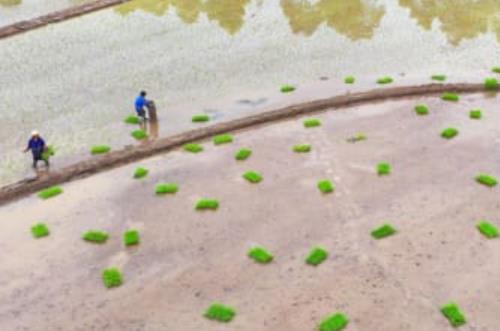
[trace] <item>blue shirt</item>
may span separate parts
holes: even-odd
[[[143,107],[147,104],[147,100],[142,96],[138,96],[135,101],[135,107],[137,111],[142,110]]]
[[[43,139],[39,137],[38,139],[31,138],[28,143],[28,149],[32,150],[33,151],[43,151],[45,146],[45,143]]]

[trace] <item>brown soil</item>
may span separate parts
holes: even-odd
[[[65,194],[44,202],[33,196],[0,207],[2,261],[0,269],[0,323],[2,330],[144,330],[193,331],[197,330],[288,331],[316,330],[317,323],[328,314],[341,310],[352,320],[347,330],[396,331],[453,330],[439,312],[440,305],[455,300],[466,314],[469,323],[460,330],[497,331],[500,320],[500,240],[486,240],[474,229],[478,219],[487,219],[499,226],[498,188],[490,189],[476,184],[473,178],[480,171],[500,176],[499,131],[500,114],[496,109],[496,99],[471,94],[459,103],[445,103],[435,97],[358,106],[353,109],[316,115],[324,122],[320,128],[304,129],[299,118],[236,134],[234,144],[216,147],[207,141],[204,153],[195,155],[177,151],[141,161],[140,165],[150,169],[150,176],[140,182],[130,178],[137,164],[132,164],[64,185]],[[232,323],[223,325],[204,319],[202,313],[215,300],[236,307],[238,314]],[[125,282],[119,289],[106,290],[101,283],[100,271],[109,266],[118,266],[123,270]],[[246,257],[247,249],[255,244],[263,245],[275,255],[275,262],[266,266],[257,265]],[[317,245],[325,246],[331,254],[329,259],[316,268],[305,265],[304,258],[310,248]],[[79,236],[88,229],[103,229],[111,234],[109,242],[101,246],[84,243]],[[194,201],[202,197],[217,197],[222,205],[217,212],[198,213],[193,210]],[[368,233],[386,220],[398,228],[399,234],[379,241],[373,240]],[[140,229],[142,242],[138,247],[126,249],[121,245],[121,234],[128,228]],[[154,185],[161,181],[178,183],[181,189],[175,196],[154,197]],[[37,240],[31,238],[29,226],[42,219],[52,230],[50,237]],[[338,186],[334,194],[323,196],[317,191],[316,182],[323,178],[331,179]],[[375,173],[375,164],[384,160],[393,164],[393,174],[380,179]],[[257,185],[248,184],[240,176],[249,169],[263,173],[264,181]],[[255,154],[246,162],[235,162],[232,154],[240,147],[251,147]],[[439,137],[440,130],[448,126],[456,126],[461,134],[450,142]],[[296,143],[311,143],[314,150],[309,154],[293,154],[290,149]],[[412,110],[415,104],[426,101],[432,114],[419,118]],[[468,119],[468,109],[483,107],[485,118],[478,122]],[[358,132],[366,133],[368,140],[352,144],[344,140]]]

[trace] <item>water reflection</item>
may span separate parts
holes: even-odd
[[[244,23],[245,9],[250,0],[209,0],[205,1],[199,0],[135,0],[120,6],[116,7],[116,11],[122,15],[126,15],[134,11],[139,9],[153,14],[159,16],[165,15],[170,8],[175,8],[177,14],[184,22],[189,24],[196,22],[201,12],[205,13],[209,19],[215,21],[226,31],[230,34],[234,34],[240,30]]]
[[[326,22],[327,26],[331,27],[341,34],[353,40],[373,38],[374,31],[379,25],[381,20],[385,13],[385,7],[374,5],[372,1],[362,0],[321,0],[313,4],[307,1],[289,0],[281,0],[281,4],[284,14],[288,17],[291,28],[294,33],[301,33],[307,35],[313,34],[320,25]]]
[[[20,5],[22,2],[22,0],[0,0],[0,6],[8,7],[13,6]]]
[[[496,0],[399,0],[400,5],[410,9],[412,17],[416,19],[419,25],[426,30],[430,30],[434,21],[437,19],[441,22],[441,29],[451,44],[457,45],[462,41],[466,39],[472,39],[480,35],[488,32],[492,32],[496,34],[498,40],[500,41],[500,2]]]

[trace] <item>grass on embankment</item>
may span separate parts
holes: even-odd
[[[261,264],[267,264],[273,261],[273,255],[265,249],[261,247],[254,247],[249,250],[248,255],[251,258],[255,261]]]
[[[207,318],[208,319],[220,322],[227,323],[231,321],[234,317],[236,314],[236,312],[234,308],[218,303],[213,303],[205,312],[203,316]]]
[[[82,239],[89,242],[102,244],[106,242],[109,237],[109,236],[106,232],[102,231],[91,230],[83,234]]]
[[[54,186],[47,188],[37,193],[38,197],[44,200],[54,197],[62,193],[63,193],[63,191],[61,187],[57,186]]]
[[[485,89],[488,90],[498,90],[499,88],[499,84],[497,80],[498,79],[492,78],[486,78],[484,84]]]
[[[104,284],[106,288],[111,288],[120,286],[123,282],[123,278],[121,273],[118,268],[111,267],[113,268],[104,269],[102,272],[102,279]]]
[[[48,236],[51,233],[45,223],[39,223],[34,225],[31,228],[31,232],[34,238],[36,238],[36,239]]]

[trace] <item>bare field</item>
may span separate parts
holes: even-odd
[[[301,118],[234,134],[234,143],[215,147],[210,141],[202,142],[205,150],[198,155],[177,151],[64,185],[64,194],[44,202],[33,196],[1,207],[0,324],[3,330],[146,330],[193,331],[197,330],[290,331],[316,330],[318,322],[331,313],[342,311],[350,318],[349,331],[412,331],[453,330],[439,311],[440,306],[453,300],[459,304],[469,321],[461,330],[496,331],[500,322],[500,240],[486,240],[474,227],[483,218],[500,227],[498,189],[478,185],[473,179],[480,171],[500,177],[500,118],[495,97],[480,95],[465,96],[460,103],[447,103],[436,97],[374,104],[319,114],[322,126],[306,129]],[[211,302],[223,302],[238,311],[232,323],[222,325],[201,317]],[[125,280],[121,287],[109,290],[102,285],[101,270],[113,266],[121,268]],[[259,266],[245,255],[252,245],[262,245],[274,255],[273,263]],[[319,245],[329,250],[330,258],[315,268],[304,261],[311,248]],[[105,230],[111,235],[104,245],[93,245],[82,240],[80,236],[89,229]],[[370,231],[388,221],[398,229],[397,235],[376,241],[370,235]],[[193,207],[199,198],[216,198],[221,204],[217,211],[196,212]],[[138,229],[142,238],[139,246],[124,248],[121,235],[128,229]],[[33,240],[29,226],[40,221],[46,222],[51,232],[49,237]],[[161,182],[178,184],[179,191],[174,195],[155,197],[154,186]],[[336,186],[333,194],[322,195],[315,184],[322,179],[330,179]],[[251,184],[240,176],[251,169],[263,175],[262,183]],[[376,165],[384,160],[392,165],[392,174],[381,178],[376,173]],[[442,129],[452,126],[460,130],[459,136],[447,141],[439,137]],[[245,146],[254,152],[247,161],[237,162],[233,154]],[[137,165],[149,169],[149,175],[140,181],[131,178]],[[427,103],[430,115],[418,117],[412,109],[418,103]],[[312,144],[311,153],[298,154],[291,151],[295,144]],[[468,117],[471,108],[482,108],[484,119],[475,122]],[[362,131],[368,139],[351,144],[345,140]]]

